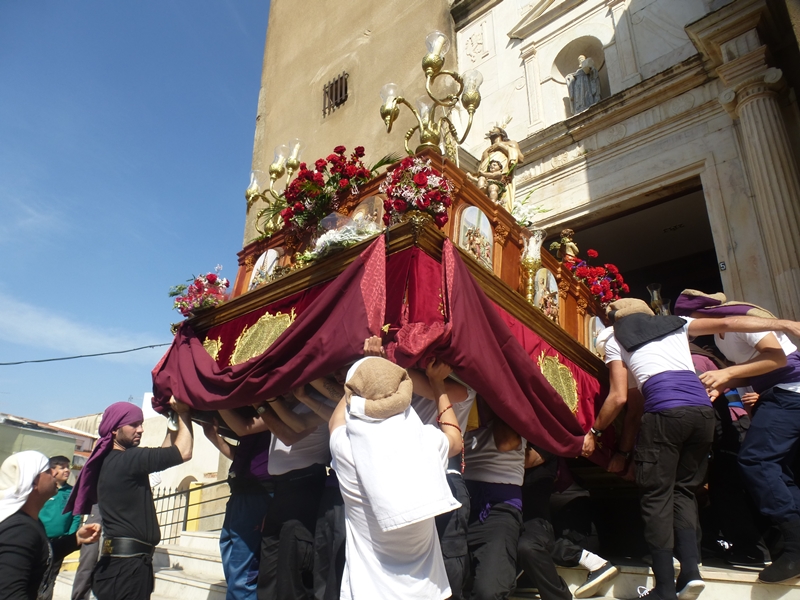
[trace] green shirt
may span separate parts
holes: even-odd
[[[47,537],[52,539],[61,536],[75,533],[80,525],[81,519],[80,515],[74,515],[70,512],[63,514],[63,511],[73,487],[66,484],[59,489],[55,495],[46,502],[39,514],[39,519],[44,525]]]

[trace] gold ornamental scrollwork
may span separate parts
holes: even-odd
[[[585,315],[588,307],[588,303],[586,299],[584,298],[579,298],[577,302],[578,311],[581,316]]]
[[[230,360],[231,365],[241,364],[264,353],[295,320],[295,313],[293,308],[289,314],[284,314],[280,312],[273,314],[266,313],[253,325],[245,328],[236,340],[235,347]]]
[[[562,299],[567,297],[570,286],[569,282],[565,280],[561,280],[558,284],[559,294]]]
[[[502,246],[505,246],[507,237],[509,233],[509,229],[505,225],[501,224],[496,227],[494,232],[496,241]]]
[[[559,361],[558,355],[552,356],[547,356],[543,350],[538,360],[538,365],[543,375],[570,409],[573,413],[577,413],[579,400],[577,387],[577,383],[570,369]]]
[[[203,346],[210,356],[216,361],[221,350],[223,344],[220,338],[216,339],[207,339],[203,342]]]

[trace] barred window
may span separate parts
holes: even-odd
[[[327,116],[345,103],[348,97],[348,73],[344,72],[323,86],[323,117]]]

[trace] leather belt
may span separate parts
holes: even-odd
[[[119,537],[115,538],[105,538],[102,547],[102,555],[114,557],[129,557],[145,555],[151,557],[154,553],[155,547],[151,545],[134,538]]]

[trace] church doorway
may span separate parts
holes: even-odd
[[[722,291],[722,283],[712,234],[702,189],[696,190],[621,214],[599,223],[576,229],[574,239],[580,250],[579,256],[585,259],[587,250],[594,249],[600,255],[595,259],[589,259],[590,264],[613,263],[618,267],[630,289],[628,296],[650,301],[650,295],[646,286],[656,283],[661,284],[661,297],[671,301],[670,310],[682,290],[688,288],[701,290],[709,293]]]

